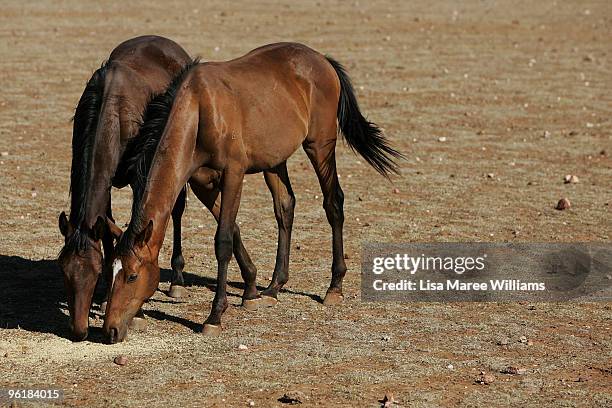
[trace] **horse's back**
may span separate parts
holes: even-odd
[[[239,73],[251,72],[257,72],[262,75],[272,75],[276,74],[291,78],[301,78],[315,82],[335,78],[334,72],[326,60],[324,55],[303,44],[287,42],[283,42],[261,46],[240,57],[220,64],[226,67],[228,71],[235,71]]]
[[[336,104],[339,91],[339,84],[337,76],[333,68],[322,54],[302,44],[296,43],[276,43],[263,46],[253,50],[241,57],[225,62],[208,62],[200,64],[190,76],[190,80],[196,88],[205,89],[206,94],[222,95],[235,99],[231,102],[237,104],[247,111],[257,106],[265,110],[267,106],[277,104],[287,106],[288,98],[306,110],[310,110],[311,98],[316,89],[327,91]]]
[[[126,41],[118,45],[111,53],[109,59],[109,65],[117,67],[121,67],[127,70],[132,70],[134,74],[142,77],[147,82],[154,86],[156,92],[162,92],[171,78],[183,68],[191,59],[185,50],[175,42],[167,38],[156,36],[140,36]]]
[[[172,40],[167,38],[153,35],[134,37],[121,43],[110,53],[109,61],[119,61],[128,64],[134,63],[139,64],[144,61],[151,60],[162,63],[167,62],[173,63],[180,62],[184,65],[190,60],[189,56],[185,50],[178,44]]]

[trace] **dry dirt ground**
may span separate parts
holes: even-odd
[[[0,386],[56,386],[64,389],[66,406],[249,406],[283,406],[282,394],[301,392],[302,406],[377,406],[387,390],[391,390],[399,406],[612,406],[612,313],[610,303],[518,304],[363,303],[360,299],[360,253],[363,242],[500,241],[543,242],[610,241],[612,185],[612,4],[608,1],[570,1],[304,1],[296,2],[156,1],[104,2],[3,0],[0,10],[0,152],[0,188]],[[56,225],[59,212],[67,209],[72,112],[87,79],[119,42],[140,34],[160,34],[176,40],[191,53],[210,60],[230,59],[262,44],[288,39],[305,43],[344,62],[352,76],[364,111],[384,128],[390,139],[409,157],[402,165],[403,175],[388,183],[342,145],[338,150],[339,173],[346,196],[345,239],[349,270],[344,305],[328,309],[318,302],[330,281],[331,239],[314,173],[301,150],[291,159],[289,169],[297,199],[289,282],[276,308],[251,313],[238,308],[240,289],[237,265],[230,266],[231,296],[221,338],[204,338],[198,331],[212,300],[215,268],[212,244],[214,222],[192,195],[184,219],[184,249],[188,263],[189,297],[177,302],[166,296],[167,282],[145,307],[149,325],[145,332],[131,332],[127,342],[111,346],[102,344],[99,329],[86,342],[74,344],[68,340],[61,275],[53,261],[63,242]],[[276,230],[271,201],[260,174],[247,177],[239,218],[245,243],[259,269],[259,285],[266,286],[274,264]],[[114,210],[121,223],[128,222],[131,193],[115,190]],[[491,385],[478,385],[474,380],[482,370],[497,378]],[[565,212],[553,209],[560,197],[568,197],[573,207]],[[524,376],[499,373],[506,365],[526,368]],[[96,303],[92,312],[91,326],[102,326]],[[579,184],[563,184],[565,174],[578,175]],[[112,364],[119,353],[128,356],[127,366]],[[160,263],[169,268],[169,247],[165,246]],[[500,338],[510,338],[507,346],[497,345]]]

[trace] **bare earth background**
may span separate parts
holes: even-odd
[[[286,393],[298,394],[304,405],[377,406],[387,390],[393,393],[398,406],[612,406],[612,313],[610,304],[370,304],[359,301],[360,250],[363,242],[500,241],[546,242],[610,241],[612,185],[612,2],[600,1],[309,1],[292,2],[160,1],[99,2],[3,0],[0,9],[0,257],[0,386],[56,386],[65,389],[67,406],[249,406],[283,406],[278,399]],[[111,346],[101,344],[100,330],[93,330],[88,342],[74,344],[67,340],[66,312],[61,276],[53,261],[63,242],[57,227],[58,212],[67,210],[72,112],[88,78],[119,42],[144,33],[170,37],[204,60],[229,60],[265,43],[296,40],[335,57],[349,68],[364,111],[410,159],[402,164],[403,176],[388,183],[342,145],[338,150],[339,173],[346,196],[345,237],[348,267],[344,305],[327,309],[316,300],[328,288],[331,260],[331,235],[315,175],[301,150],[288,165],[297,199],[289,282],[277,307],[252,313],[240,309],[239,268],[232,262],[230,276],[232,297],[220,338],[205,338],[197,332],[209,310],[216,269],[212,247],[214,221],[192,195],[188,204],[183,231],[190,297],[178,302],[166,296],[167,282],[145,307],[149,324],[145,332],[131,332],[127,342]],[[259,269],[259,284],[265,287],[273,269],[277,233],[271,199],[260,174],[247,177],[239,218],[245,243]],[[128,222],[131,194],[128,189],[114,192],[115,213],[121,224]],[[478,385],[474,380],[483,370],[497,378],[491,385]],[[553,207],[562,196],[571,200],[572,209],[558,212]],[[499,373],[506,365],[527,369],[523,376]],[[578,184],[563,184],[566,173],[579,176]],[[96,303],[90,324],[102,326]],[[168,269],[170,250],[167,244],[160,263]],[[127,366],[114,365],[114,356],[126,354]]]

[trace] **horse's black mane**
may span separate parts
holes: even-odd
[[[70,250],[84,250],[88,248],[89,244],[86,231],[82,231],[82,225],[85,215],[86,197],[89,186],[90,173],[93,145],[103,98],[105,78],[109,61],[105,61],[93,74],[87,83],[75,110],[73,122],[72,156],[70,189],[71,201],[70,222],[76,228],[62,252]]]
[[[118,172],[132,173],[131,184],[133,192],[133,200],[131,221],[116,248],[119,254],[126,253],[132,247],[135,234],[141,231],[146,227],[142,215],[142,201],[146,187],[149,171],[169,117],[178,88],[190,70],[200,62],[200,58],[195,58],[182,69],[173,79],[164,92],[154,96],[145,109],[139,135],[130,141],[124,154],[125,159],[120,165]]]

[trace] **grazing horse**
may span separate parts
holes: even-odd
[[[216,185],[221,193],[220,211],[215,241],[215,253],[218,263],[218,279],[211,311],[203,326],[203,334],[216,335],[220,333],[221,317],[227,306],[226,285],[228,264],[236,241],[236,218],[245,174],[263,171],[267,185],[272,192],[275,214],[279,230],[277,256],[272,280],[259,299],[266,304],[274,303],[279,291],[288,279],[289,249],[295,202],[285,162],[301,145],[307,153],[317,175],[324,197],[323,204],[333,237],[332,279],[324,301],[328,306],[342,301],[342,281],[346,271],[343,249],[343,195],[336,172],[335,149],[339,129],[351,148],[383,175],[398,171],[393,159],[403,156],[390,146],[379,128],[361,115],[349,77],[339,63],[301,44],[279,43],[261,47],[240,58],[226,62],[207,62],[190,67],[173,93],[168,116],[147,170],[145,191],[133,204],[131,221],[115,249],[115,265],[118,271],[109,302],[104,324],[104,332],[110,343],[122,341],[127,333],[127,324],[146,300],[153,295],[158,286],[160,274],[158,258],[172,204],[187,181],[195,176]],[[247,282],[244,297],[257,298],[254,283]]]
[[[71,332],[74,340],[83,340],[87,337],[89,311],[94,290],[100,274],[105,269],[109,295],[112,279],[112,271],[109,265],[103,266],[103,259],[111,260],[113,251],[113,237],[118,238],[122,232],[115,225],[112,218],[110,195],[111,186],[123,187],[132,182],[134,172],[130,165],[146,140],[142,137],[137,137],[145,108],[153,96],[163,92],[174,77],[192,60],[179,45],[168,39],[155,36],[142,36],[123,42],[113,50],[107,62],[92,75],[78,103],[74,117],[72,152],[70,218],[63,211],[59,217],[59,228],[65,239],[65,244],[58,257],[58,262],[63,272],[69,307]],[[185,190],[181,190],[172,214],[175,226],[174,250],[172,259],[174,294],[179,295],[181,291],[183,260],[180,244],[180,219],[184,208]],[[105,248],[103,258],[100,240]]]

